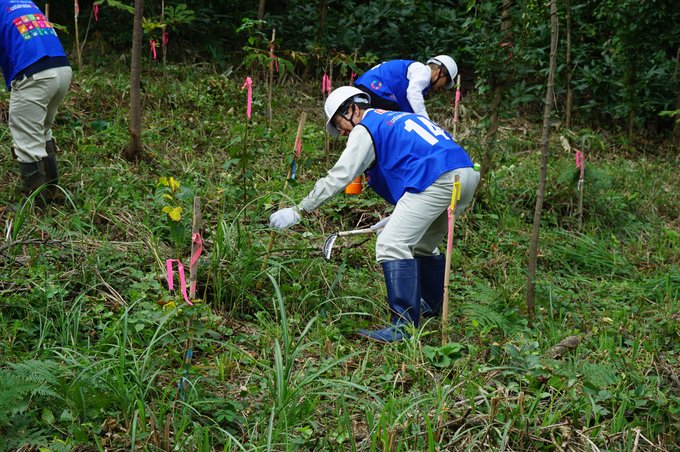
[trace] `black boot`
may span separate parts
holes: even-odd
[[[59,177],[58,172],[56,154],[56,149],[55,144],[53,139],[46,142],[45,148],[47,153],[47,158],[43,159],[45,163],[45,170],[47,181],[50,184],[57,185]]]
[[[419,263],[420,270],[421,298],[421,315],[426,318],[439,316],[441,314],[443,295],[446,257],[442,255],[424,257],[416,257]]]
[[[391,326],[377,331],[359,330],[359,335],[384,343],[400,341],[408,337],[407,327],[418,327],[420,315],[420,288],[418,262],[414,259],[403,259],[383,262],[382,265],[384,273],[389,305],[392,312]]]
[[[20,174],[23,181],[24,189],[26,195],[29,195],[38,189],[47,182],[44,159],[40,161],[28,163],[19,163]],[[38,196],[37,198],[42,198],[42,196]],[[40,199],[40,201],[44,201],[44,199]]]

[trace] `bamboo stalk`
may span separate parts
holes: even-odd
[[[578,183],[578,223],[579,231],[582,227],[583,211],[584,181],[584,169],[579,168],[580,173]],[[583,137],[581,141],[582,163],[580,164],[585,165],[585,157],[583,153],[585,142],[585,137]]]
[[[200,210],[201,206],[200,201],[200,197],[195,196],[193,202],[193,211],[192,234],[191,261],[202,244],[194,239],[200,232],[201,214]],[[189,297],[192,301],[196,295],[198,261],[194,262],[190,261],[190,286]]]
[[[200,243],[195,238],[200,232],[201,213],[200,212],[200,197],[195,196],[193,201],[192,240],[190,263],[190,278],[189,276],[190,285],[189,298],[193,301],[196,294],[197,275],[198,261],[192,262],[194,256],[199,249]],[[191,331],[192,322],[190,316],[186,322],[186,330],[188,334],[185,347],[185,352],[183,360],[183,367],[182,376],[178,386],[178,391],[177,396],[183,400],[186,400],[187,392],[190,388],[190,383],[187,377],[191,365],[193,354],[193,337]]]
[[[76,47],[76,51],[78,66],[80,68],[82,64],[81,57],[80,41],[79,36],[78,17],[79,9],[78,0],[74,0],[74,15],[75,33]]]
[[[303,111],[300,118],[296,135],[295,141],[293,145],[294,161],[297,158],[295,154],[297,150],[297,144],[301,141],[307,113]],[[261,273],[265,270],[267,262],[275,241],[276,231],[271,231],[266,253],[261,268]],[[284,208],[286,202],[285,195],[289,185],[289,179],[291,178],[293,169],[291,164],[288,170],[284,185],[282,192],[284,195],[279,202],[278,209]]]
[[[444,286],[442,302],[442,346],[447,345],[448,340],[449,291],[449,282],[451,271],[452,250],[453,246],[453,234],[456,216],[456,209],[461,192],[460,183],[460,176],[455,174],[450,208],[450,216],[448,232],[444,282]]]
[[[443,297],[442,300],[442,347],[448,342],[448,337],[449,289],[450,269],[451,265],[453,241],[453,233],[457,203],[460,198],[460,179],[459,175],[455,175],[452,190],[452,196],[450,206],[450,215],[448,228],[447,247],[445,269]],[[461,78],[459,73],[456,83],[456,94],[454,106],[453,139],[455,140],[457,136],[457,127],[459,120],[459,109]]]
[[[272,123],[272,93],[273,89],[274,69],[273,48],[275,40],[276,34],[276,29],[272,29],[272,37],[270,43],[270,58],[269,67],[268,100],[268,108],[269,124],[269,128],[271,131]]]
[[[456,90],[454,108],[453,132],[454,141],[457,136],[457,129],[459,121],[459,108],[461,81],[461,76],[460,73],[457,77],[456,86]]]

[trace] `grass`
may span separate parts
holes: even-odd
[[[373,260],[373,240],[341,239],[330,262],[321,257],[321,246],[328,233],[367,226],[385,213],[386,205],[369,191],[357,197],[337,196],[292,230],[277,233],[273,252],[267,256],[268,217],[284,195],[291,203],[303,197],[325,170],[322,100],[313,86],[275,86],[273,127],[269,131],[264,86],[254,85],[254,109],[244,154],[244,96],[239,79],[201,67],[146,68],[144,142],[152,159],[132,166],[119,157],[127,141],[127,68],[114,64],[80,70],[55,126],[66,202],[40,210],[20,198],[14,164],[7,152],[0,161],[7,189],[0,192],[0,356],[0,443],[6,449],[221,450],[676,450],[680,428],[680,199],[673,150],[618,154],[613,136],[584,129],[576,132],[601,145],[587,153],[584,225],[578,230],[573,156],[564,152],[556,136],[550,163],[537,280],[537,319],[531,327],[524,316],[526,254],[537,185],[539,130],[531,124],[501,129],[494,169],[467,216],[457,226],[451,285],[451,343],[441,348],[438,320],[426,322],[410,341],[385,347],[355,337],[357,329],[382,324],[388,316],[380,270]],[[202,196],[204,253],[200,259],[198,293],[202,301],[190,308],[177,293],[168,292],[164,274],[165,259],[189,257],[192,196]],[[297,182],[281,194],[299,116],[302,108],[308,112]],[[462,144],[479,160],[484,127],[465,115],[460,130]],[[569,335],[581,340],[574,352],[556,360],[548,351]],[[453,103],[440,96],[431,101],[434,119],[450,117]],[[193,362],[184,373],[187,338],[192,337]],[[176,223],[162,210],[167,206],[184,209]],[[172,177],[181,184],[176,190],[158,181]],[[343,142],[331,142],[332,158],[340,154]],[[183,375],[190,382],[185,393],[177,390]],[[465,100],[474,111],[476,99],[471,93]],[[0,139],[7,148],[11,137],[3,133]]]

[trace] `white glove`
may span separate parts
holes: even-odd
[[[390,217],[388,214],[388,216],[382,219],[375,224],[369,228],[373,231],[379,231],[383,229],[387,224],[389,221]]]
[[[299,222],[301,217],[296,208],[283,208],[274,213],[270,217],[270,227],[280,229],[284,229],[289,227]]]

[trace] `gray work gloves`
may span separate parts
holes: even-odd
[[[370,227],[371,230],[378,233],[378,235],[387,224],[389,222],[390,216],[387,216],[379,221],[375,224]]]
[[[283,208],[274,213],[270,217],[270,227],[278,229],[284,229],[289,227],[299,222],[301,218],[297,208]]]

